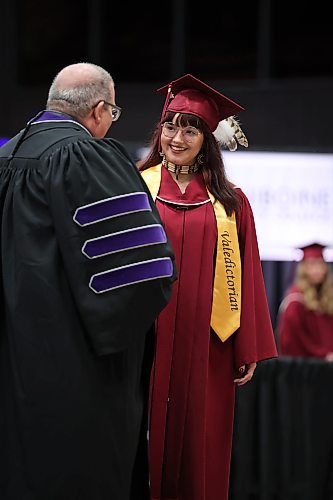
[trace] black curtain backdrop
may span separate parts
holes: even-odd
[[[276,329],[276,325],[279,307],[285,292],[294,279],[295,272],[297,263],[294,261],[287,262],[283,261],[262,261],[262,266],[265,283],[267,298],[274,330]]]
[[[333,400],[332,396],[333,378],[333,364],[321,360],[281,357],[260,363],[251,382],[243,387],[237,388],[236,398],[234,436],[231,469],[230,500],[333,500]]]

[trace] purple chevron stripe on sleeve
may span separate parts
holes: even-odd
[[[95,258],[107,255],[113,253],[145,246],[150,245],[165,243],[167,240],[165,232],[163,228],[160,224],[138,227],[127,230],[88,240],[84,244],[82,248],[83,254],[90,258]]]
[[[130,213],[142,211],[151,211],[151,209],[147,193],[143,192],[135,192],[101,200],[81,207],[77,208],[72,219],[80,226],[84,226],[102,221],[110,218],[128,214]]]
[[[94,292],[98,294],[116,289],[122,287],[159,278],[170,277],[173,273],[173,265],[171,260],[168,256],[163,258],[160,258],[136,263],[109,270],[92,276],[89,285]]]

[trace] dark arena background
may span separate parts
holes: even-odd
[[[184,0],[173,0],[159,4],[150,1],[130,2],[99,0],[2,0],[0,8],[1,77],[0,82],[0,141],[4,141],[16,134],[32,116],[45,107],[48,88],[55,74],[66,65],[85,61],[99,64],[110,72],[116,82],[116,103],[123,108],[123,117],[109,130],[109,135],[121,141],[136,160],[143,154],[149,135],[160,115],[163,103],[155,89],[186,73],[191,73],[242,105],[246,110],[239,118],[249,141],[249,153],[285,155],[291,153],[293,158],[311,158],[308,183],[305,187],[301,168],[298,179],[304,193],[302,203],[311,202],[311,215],[324,210],[322,220],[312,224],[319,231],[306,234],[310,219],[304,216],[303,224],[295,223],[295,239],[283,239],[289,249],[303,238],[317,237],[333,248],[333,28],[328,4],[320,1],[255,0],[251,2],[203,2],[198,4]],[[314,359],[306,360],[280,357],[260,364],[252,382],[237,392],[230,500],[333,500],[333,364]],[[293,258],[265,252],[259,244],[269,305],[274,329],[283,293],[292,279],[295,262]],[[258,241],[273,240],[273,234],[284,234],[277,217]],[[292,161],[277,182],[286,184],[280,192],[285,194],[293,166]],[[261,201],[265,197],[266,208],[277,201],[267,186],[261,193]],[[285,198],[292,214],[284,217],[283,224],[290,224],[296,195]],[[244,183],[259,183],[248,169],[244,175]],[[321,158],[326,160],[325,172],[317,167]],[[254,214],[261,229],[261,208]],[[267,161],[266,174],[272,178],[270,170],[273,164]],[[309,191],[321,181],[323,185],[316,192]],[[234,154],[242,159],[243,150]],[[253,206],[262,206],[253,198]]]

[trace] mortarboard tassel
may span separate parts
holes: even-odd
[[[161,119],[163,119],[166,113],[170,100],[174,97],[171,92],[172,88],[172,83],[174,82],[171,82],[168,87],[167,93],[163,108],[162,112]]]

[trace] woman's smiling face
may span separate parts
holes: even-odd
[[[179,116],[178,112],[173,118],[172,122],[166,122],[162,125],[161,134],[161,147],[167,161],[180,165],[193,165],[202,147],[204,140],[204,133],[197,128],[190,125],[182,126],[179,125]]]

